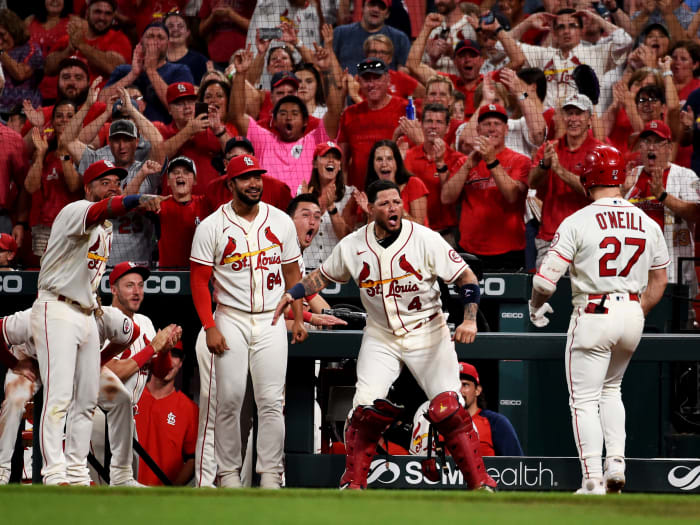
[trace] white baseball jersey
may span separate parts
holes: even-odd
[[[329,280],[341,283],[354,279],[358,285],[363,306],[367,312],[367,325],[392,332],[395,336],[404,335],[422,325],[427,319],[441,310],[440,291],[435,278],[440,277],[447,283],[451,283],[459,277],[468,266],[457,252],[448,245],[438,233],[414,222],[402,220],[402,229],[397,239],[386,249],[380,246],[374,234],[374,222],[343,238],[320,268],[321,273]]]
[[[94,203],[83,199],[66,205],[58,214],[51,229],[46,251],[41,260],[41,267],[38,280],[38,290],[46,290],[58,295],[62,295],[77,302],[84,308],[95,309],[97,305],[95,293],[105,269],[111,247],[112,227],[109,221],[88,227],[86,221],[88,210]]]
[[[11,348],[16,357],[24,357],[37,358],[36,349],[31,330],[31,308],[5,317],[3,324],[3,336],[7,345]],[[110,340],[118,344],[126,344],[131,339],[133,331],[133,322],[119,310],[113,307],[102,307],[103,315],[96,319],[100,341]],[[18,350],[23,356],[17,355]]]
[[[563,220],[553,238],[550,249],[570,264],[572,295],[613,292],[642,293],[647,287],[649,270],[664,268],[669,264],[669,256],[661,229],[646,213],[622,198],[602,198],[579,210]]]
[[[156,331],[150,319],[144,315],[135,312],[132,320],[140,327],[140,333],[138,339],[126,350],[113,359],[129,359],[147,346],[156,335]],[[142,394],[148,379],[149,370],[149,366],[144,366],[131,376],[123,381],[125,387],[132,395],[132,404],[136,405]],[[107,345],[111,340],[105,342]]]
[[[214,285],[214,301],[239,310],[252,313],[273,311],[286,290],[281,265],[297,261],[301,256],[294,224],[287,214],[260,201],[258,213],[252,223],[236,215],[230,202],[221,206],[197,227],[193,241],[190,260],[197,263],[213,267]]]

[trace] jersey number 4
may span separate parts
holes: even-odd
[[[617,237],[608,236],[603,239],[599,245],[600,249],[606,249],[612,245],[612,251],[605,253],[599,261],[599,273],[600,277],[613,277],[615,276],[624,277],[628,276],[632,268],[645,250],[646,240],[642,238],[625,237],[624,242],[625,246],[632,246],[636,247],[635,251],[623,269],[619,273],[615,267],[609,267],[609,262],[616,261],[621,252],[622,244]]]

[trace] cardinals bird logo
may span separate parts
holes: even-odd
[[[278,245],[282,251],[283,247],[283,244],[271,230],[269,226],[264,230],[264,232],[265,238],[270,241],[273,245]]]
[[[236,241],[232,238],[228,237],[228,241],[223,253],[220,264],[221,265],[228,264],[229,260],[234,254],[236,247]]]
[[[101,239],[102,238],[98,237],[94,244],[89,247],[88,250],[87,258],[92,260],[106,262],[108,257],[103,256],[98,253],[100,249],[101,245]]]
[[[360,285],[369,277],[370,273],[370,268],[367,262],[363,262],[363,266],[358,277],[358,283],[360,283]]]
[[[406,259],[405,254],[402,254],[398,261],[399,267],[403,270],[411,274],[416,277],[420,281],[424,280],[419,271],[416,271],[412,266]]]

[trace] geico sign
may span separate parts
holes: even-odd
[[[22,277],[18,275],[13,275],[0,275],[0,292],[11,294],[21,293],[23,284]]]
[[[506,319],[523,319],[525,315],[521,312],[502,312],[501,314],[501,318]]]
[[[503,406],[521,406],[523,401],[519,400],[515,400],[503,399],[501,400],[500,401],[500,405]]]
[[[422,471],[420,461],[409,461],[403,466],[385,459],[375,459],[371,464],[368,475],[368,485],[394,485],[402,478],[407,485],[434,485],[438,483],[445,485],[464,485],[463,474],[454,466],[448,462],[442,473],[442,478],[440,482],[433,482],[425,478]],[[520,460],[516,466],[498,468],[493,466],[487,469],[488,473],[501,487],[516,488],[520,487],[524,488],[528,487],[549,488],[558,486],[553,470],[543,467],[542,462],[528,464]]]
[[[152,275],[144,282],[144,292],[150,294],[156,294],[160,293],[165,294],[179,294],[181,291],[181,280],[179,276],[173,275],[166,275],[162,276],[158,275]],[[108,276],[104,276],[101,283],[100,290],[104,293],[110,293],[110,289]]]

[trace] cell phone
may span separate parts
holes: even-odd
[[[448,39],[450,35],[450,31],[449,28],[443,28],[440,33],[439,36],[439,38],[444,40]]]
[[[202,114],[208,114],[209,108],[209,107],[208,103],[202,102],[196,102],[195,105],[195,117],[196,117]]]
[[[495,22],[495,16],[493,12],[494,11],[491,11],[485,15],[481,16],[480,19],[481,25],[489,25]]]
[[[273,27],[274,28],[260,28],[260,36],[261,40],[272,40],[281,39],[282,35],[282,31],[281,28],[277,28]]]

